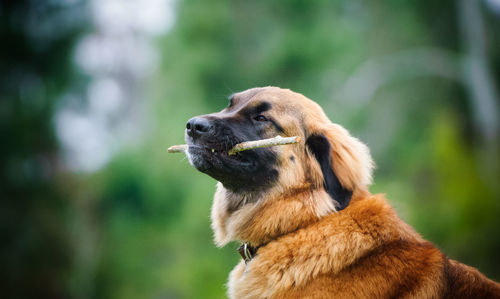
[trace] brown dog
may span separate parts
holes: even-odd
[[[473,268],[449,259],[431,244],[423,239],[398,217],[382,195],[372,195],[368,192],[373,165],[368,148],[339,125],[332,123],[317,104],[300,94],[274,87],[251,89],[231,96],[230,105],[220,112],[193,118],[187,123],[186,136],[189,160],[196,168],[219,181],[212,208],[212,224],[217,245],[222,246],[234,240],[244,243],[240,251],[244,258],[230,274],[228,286],[230,298],[500,298],[500,285],[490,280]],[[251,150],[230,157],[226,152],[239,142],[273,137],[277,135],[302,137],[299,144]]]

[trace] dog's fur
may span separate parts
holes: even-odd
[[[475,269],[448,258],[430,243],[423,239],[398,217],[382,195],[371,195],[368,190],[371,180],[373,164],[368,148],[339,125],[332,123],[317,104],[298,93],[274,87],[252,89],[232,95],[229,107],[220,112],[201,117],[210,122],[199,133],[210,134],[205,140],[191,132],[185,137],[191,146],[188,155],[194,166],[219,180],[211,215],[216,244],[221,247],[232,241],[246,242],[259,248],[255,257],[246,263],[243,259],[230,274],[228,285],[229,298],[500,298],[500,284],[490,280]],[[237,181],[243,175],[220,166],[230,157],[213,158],[209,153],[196,152],[195,148],[206,147],[209,139],[221,142],[216,131],[222,128],[227,139],[224,150],[248,137],[237,134],[242,130],[254,130],[260,138],[283,136],[301,136],[302,143],[249,151],[266,155],[266,170],[258,165],[262,159],[252,155],[240,157],[245,163],[254,160],[247,169],[253,176]],[[254,112],[265,117],[256,117],[251,110],[264,102],[268,103],[265,110]]]

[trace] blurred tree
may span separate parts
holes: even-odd
[[[56,1],[15,1],[0,2],[0,34],[2,42],[0,49],[0,130],[3,141],[0,150],[1,163],[0,178],[0,228],[3,239],[0,248],[1,280],[4,287],[2,296],[6,298],[69,298],[67,280],[71,267],[71,246],[65,226],[69,203],[57,186],[62,183],[71,184],[72,177],[61,177],[57,143],[52,126],[52,117],[57,98],[74,80],[71,58],[72,47],[85,23],[85,16],[81,12],[79,5],[72,6]]]

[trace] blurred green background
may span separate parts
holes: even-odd
[[[228,271],[240,260],[233,243],[220,250],[213,245],[208,213],[216,181],[194,170],[182,155],[166,155],[168,145],[182,143],[186,120],[195,115],[218,111],[227,105],[228,94],[256,86],[276,85],[300,92],[321,104],[333,121],[343,125],[369,145],[377,165],[372,193],[385,192],[400,216],[451,257],[476,267],[492,278],[500,281],[500,97],[500,0],[414,0],[256,1],[146,0],[10,0],[0,2],[0,77],[1,183],[0,187],[1,277],[4,298],[223,298]]]

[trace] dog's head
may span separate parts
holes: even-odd
[[[319,105],[300,94],[288,90],[275,87],[252,88],[232,95],[228,106],[220,112],[194,117],[187,122],[185,139],[189,146],[188,155],[190,161],[198,170],[211,176],[222,184],[229,201],[228,207],[235,211],[243,205],[276,192],[286,192],[306,186],[312,189],[324,189],[330,196],[336,209],[341,210],[349,204],[352,193],[357,190],[366,190],[371,181],[371,175],[373,164],[367,147],[357,139],[353,137],[342,127],[330,121]],[[278,135],[285,136],[299,136],[302,141],[298,144],[248,150],[235,155],[228,155],[228,150],[240,142],[274,137]]]

